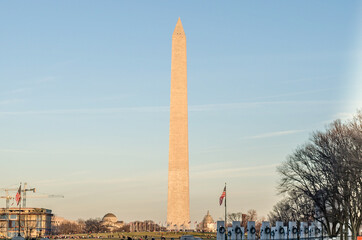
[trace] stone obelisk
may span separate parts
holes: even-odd
[[[169,151],[168,191],[167,222],[170,229],[181,228],[189,228],[190,215],[189,210],[189,166],[188,143],[188,115],[187,92],[187,68],[186,45],[186,38],[180,18],[179,18],[172,36],[171,80],[170,115]]]

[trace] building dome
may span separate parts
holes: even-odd
[[[111,213],[107,213],[102,219],[102,222],[109,222],[116,223],[118,220],[116,216],[115,215]]]
[[[209,215],[209,211],[208,211],[203,220],[204,225],[207,226],[207,224],[211,224],[215,222],[214,221],[210,214]]]
[[[215,230],[216,225],[213,219],[209,213],[209,210],[203,219],[200,223],[199,225],[198,223],[197,229],[203,232],[214,232]]]

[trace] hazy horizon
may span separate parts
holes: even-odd
[[[114,213],[119,220],[128,221],[143,220],[166,221],[171,53],[171,37],[178,18],[181,17],[187,40],[189,127],[190,205],[191,222],[200,222],[209,209],[215,221],[223,217],[224,208],[217,203],[226,181],[228,189],[228,212],[245,212],[250,209],[256,209],[259,217],[266,216],[280,197],[277,193],[278,176],[275,169],[295,149],[306,142],[313,131],[324,129],[327,124],[338,118],[346,119],[362,107],[362,5],[357,1],[304,2],[300,1],[247,2],[239,1],[222,2],[120,1],[66,1],[57,2],[41,1],[0,2],[1,19],[0,58],[0,157],[4,166],[0,176],[1,188],[18,186],[20,182],[27,182],[29,187],[36,187],[39,194],[62,194],[66,198],[28,199],[27,207],[42,207],[51,209],[55,215],[70,219],[103,217],[107,213]],[[5,207],[5,198],[0,203]]]

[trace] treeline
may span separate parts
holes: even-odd
[[[352,239],[356,239],[360,227],[362,222],[362,112],[360,111],[352,118],[345,122],[337,120],[332,123],[323,131],[317,131],[313,133],[308,142],[296,149],[277,170],[281,177],[278,189],[279,193],[284,195],[284,198],[274,206],[272,211],[269,215],[269,221],[317,221],[321,223],[324,229],[330,237],[335,237],[340,234],[342,238],[347,239],[348,230],[352,231]]]
[[[257,233],[259,233],[262,225],[262,222],[266,220],[263,216],[259,218],[256,210],[254,209],[249,209],[248,211],[244,213],[240,212],[232,213],[228,213],[227,218],[228,216],[227,222],[228,220],[228,226],[231,227],[233,221],[240,221],[241,228],[242,227],[244,227],[244,229],[247,229],[247,225],[248,221],[255,221],[255,228]]]
[[[101,219],[97,218],[91,218],[87,220],[78,219],[80,220],[74,221],[64,221],[59,224],[60,225],[54,226],[53,233],[54,234],[66,234],[87,233],[99,233],[109,231],[109,230],[106,226],[101,224]],[[129,227],[130,226],[126,225],[120,228],[113,229],[113,232],[129,231]]]

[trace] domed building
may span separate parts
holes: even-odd
[[[108,213],[102,218],[102,222],[112,222],[114,223],[118,221],[117,217],[112,213]]]
[[[118,229],[124,226],[124,222],[122,221],[118,221],[117,217],[112,213],[107,213],[102,219],[101,224],[109,230],[107,231],[113,231]]]
[[[216,230],[216,224],[213,219],[209,213],[209,211],[207,211],[207,213],[204,218],[197,226],[197,230],[203,232],[215,232]]]

